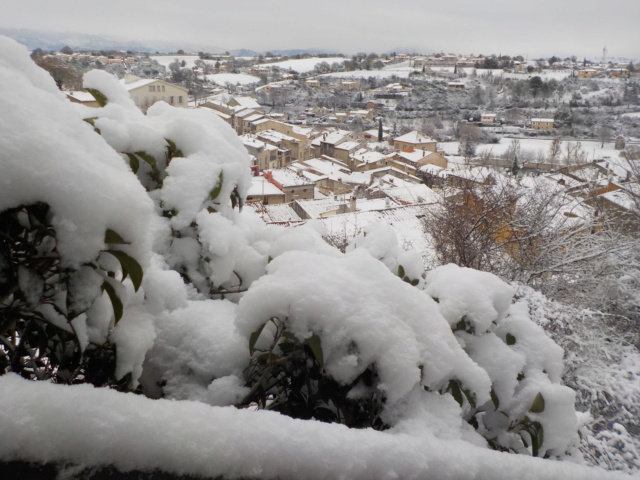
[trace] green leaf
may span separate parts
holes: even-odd
[[[499,399],[493,388],[492,388],[490,392],[491,399],[494,405],[495,409],[498,409],[500,405]]]
[[[417,286],[419,283],[419,279],[415,279],[410,282],[412,286]]]
[[[516,339],[512,334],[508,333],[507,333],[506,337],[506,341],[507,345],[513,345],[516,343]]]
[[[95,99],[100,106],[103,107],[108,103],[108,101],[107,97],[98,90],[96,89],[86,88],[86,91],[90,93]]]
[[[530,409],[531,412],[536,413],[540,413],[544,411],[545,405],[545,401],[541,393],[538,393],[534,399]]]
[[[289,341],[284,341],[279,343],[279,347],[282,353],[285,355],[291,354],[295,349],[297,345],[293,342]]]
[[[266,325],[266,323],[265,323],[250,335],[249,343],[249,347],[250,355],[253,355],[255,345],[262,332]]]
[[[184,153],[177,149],[176,143],[169,139],[165,139],[168,145],[169,160],[176,157],[184,157]]]
[[[236,186],[233,190],[232,195],[232,205],[234,209],[237,204],[239,206],[239,210],[242,211],[244,204],[243,198],[241,196]],[[235,198],[235,203],[234,200],[234,196]]]
[[[222,170],[219,174],[218,178],[218,182],[215,187],[211,190],[209,195],[212,200],[216,199],[219,195],[221,191],[223,184],[223,173]]]
[[[155,170],[153,171],[157,171],[157,164],[156,159],[152,156],[143,151],[138,151],[134,153],[139,156],[141,158],[147,163]]]
[[[458,381],[454,380],[450,380],[449,385],[452,395],[458,404],[462,407],[463,403],[463,399],[462,392],[459,385]]]
[[[544,430],[541,424],[537,422],[535,422],[535,424],[537,432],[537,439],[538,441],[537,446],[538,452],[542,447],[544,439]]]
[[[105,280],[102,285],[102,290],[107,292],[112,304],[114,313],[115,323],[116,325],[122,317],[123,313],[123,305],[114,288],[109,282]]]
[[[462,389],[463,392],[469,403],[471,407],[475,409],[476,407],[476,398],[474,393],[467,389]]]
[[[129,159],[130,163],[130,166],[134,174],[138,174],[137,173],[139,169],[139,162],[138,158],[135,154],[131,153],[125,153]]]
[[[403,266],[401,265],[399,265],[398,268],[398,275],[400,278],[404,278],[405,276],[405,270]]]
[[[142,283],[143,275],[143,270],[139,263],[133,258],[124,252],[116,250],[106,250],[106,252],[114,256],[119,261],[123,271],[123,278],[129,275],[133,283],[135,291],[137,291]]]
[[[105,238],[104,240],[105,244],[129,244],[129,242],[124,241],[120,235],[118,233],[111,229],[107,229],[105,233]]]
[[[84,119],[83,120],[93,126],[96,133],[101,134],[101,132],[99,128],[95,127],[95,120],[99,117],[93,117]]]
[[[475,334],[475,329],[473,325],[471,324],[466,315],[459,320],[453,329],[454,332],[461,331],[472,334]]]
[[[282,332],[282,337],[289,340],[294,341],[296,340],[295,335],[291,332],[287,331],[283,331],[285,332]]]
[[[321,341],[319,337],[315,333],[310,337],[306,341],[312,352],[320,368],[323,368],[324,365],[323,352],[321,345]]]

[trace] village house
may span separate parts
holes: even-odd
[[[348,183],[349,180],[355,181],[355,187],[359,186],[368,182],[369,177],[361,176],[357,178],[351,179],[351,174],[347,167],[342,162],[330,157],[324,156],[318,159],[311,159],[303,161],[295,162],[290,165],[289,170],[294,171],[297,175],[305,178],[314,183],[317,190],[324,195],[344,195],[352,192],[354,186]]]
[[[385,196],[383,190],[389,186],[404,185],[401,182],[408,182],[412,184],[421,184],[421,178],[391,166],[388,166],[380,168],[371,170],[367,172],[370,176],[370,181],[368,186],[365,191],[367,198],[381,198]],[[400,183],[395,180],[400,179]]]
[[[264,172],[263,177],[280,189],[285,194],[284,202],[289,203],[295,200],[302,199],[313,199],[315,196],[315,183],[309,180],[302,175],[298,174],[289,168],[281,168]]]
[[[412,89],[411,87],[406,87],[399,83],[392,83],[378,89],[373,90],[370,92],[374,94],[374,98],[390,99],[391,98],[402,98],[408,96]]]
[[[255,129],[250,128],[249,124],[244,124],[243,121],[252,112],[261,117],[253,117],[252,122],[256,119],[264,116],[264,112],[262,106],[254,99],[250,97],[234,96],[224,95],[224,94],[213,98],[209,98],[197,107],[208,108],[214,110],[219,116],[233,127],[239,135],[246,133],[255,133]],[[244,112],[239,118],[237,115]]]
[[[492,126],[495,124],[496,118],[496,114],[492,113],[483,113],[482,115],[481,113],[481,118],[480,123],[484,126]]]
[[[323,156],[321,155],[335,156],[335,149],[337,145],[346,141],[356,138],[355,134],[346,130],[329,129],[312,140],[311,144],[313,151],[313,156],[318,157]]]
[[[438,153],[435,153],[425,149],[417,150],[409,148],[402,151],[393,153],[387,157],[387,163],[391,166],[414,175],[417,175],[421,167],[428,164],[438,165],[441,168],[447,168],[448,162],[444,156]]]
[[[611,69],[608,69],[607,72],[608,75],[613,78],[618,78],[625,77],[629,76],[629,70],[625,68],[615,68]]]
[[[281,149],[289,151],[289,156],[291,160],[300,160],[305,159],[306,151],[304,142],[294,137],[272,130],[264,130],[256,134],[257,138],[261,140],[276,146]]]
[[[406,149],[423,150],[427,150],[435,153],[437,142],[433,139],[422,134],[417,131],[412,131],[389,141],[395,150],[401,151]]]
[[[235,128],[239,135],[247,133],[257,133],[256,127],[254,123],[265,118],[263,114],[255,110],[251,109],[246,109],[239,112],[235,114]]]
[[[348,164],[349,167],[352,171],[363,172],[383,167],[388,165],[386,155],[380,152],[372,151],[366,148],[362,148],[351,154]]]
[[[358,81],[348,81],[344,80],[346,81],[341,81],[336,85],[336,89],[340,91],[355,91],[360,90],[361,86],[360,82]]]
[[[583,70],[578,70],[577,73],[578,78],[592,78],[596,76],[599,72],[598,70],[594,69],[581,69]]]
[[[531,128],[535,130],[549,130],[554,128],[554,119],[546,118],[531,118]]]
[[[73,103],[77,103],[82,104],[89,107],[95,108],[99,108],[100,106],[96,99],[95,99],[91,93],[84,91],[70,91],[66,92],[67,98]]]
[[[288,159],[290,163],[290,152],[287,157],[287,151],[265,142],[257,139],[252,135],[242,135],[241,139],[249,154],[254,158],[252,167],[257,167],[258,171],[280,168],[286,166]]]
[[[135,104],[144,111],[150,106],[158,101],[164,101],[172,106],[184,108],[188,107],[188,90],[161,80],[155,79],[143,79],[135,75],[127,74],[124,79],[120,80],[121,84],[125,87]]]
[[[263,176],[253,176],[246,198],[246,203],[260,202],[265,205],[281,204],[285,203],[285,195],[283,191]]]
[[[350,159],[351,154],[358,150],[361,146],[361,143],[358,141],[349,140],[341,143],[335,146],[334,151],[334,157],[348,164]]]

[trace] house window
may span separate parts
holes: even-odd
[[[165,86],[163,85],[161,86],[162,92],[165,92]]]
[[[170,96],[170,104],[173,105],[174,103],[174,96]]]
[[[135,105],[139,106],[140,105],[140,101],[139,96],[135,96],[134,99]]]
[[[149,91],[151,92],[155,92],[155,86],[149,86]]]
[[[155,97],[154,95],[152,98],[152,103],[155,103],[157,99],[156,95]]]
[[[183,96],[178,96],[178,103],[181,104],[183,103]]]

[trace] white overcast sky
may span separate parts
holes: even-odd
[[[522,55],[530,58],[573,55],[599,58],[605,45],[610,57],[640,58],[640,0],[318,0],[65,0],[0,0],[0,27],[20,28],[59,32],[89,33],[134,40],[165,40],[206,44],[228,50],[246,48],[262,51],[266,50],[306,48],[332,49],[346,53],[384,51],[405,47],[428,53],[432,52]]]

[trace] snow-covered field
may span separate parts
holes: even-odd
[[[561,80],[567,78],[571,75],[571,70],[561,70],[559,71],[547,71],[528,73],[511,73],[507,72],[501,73],[499,72],[497,73],[505,78],[521,80],[528,80],[536,76],[540,77],[542,80],[547,81],[553,79],[557,80]],[[486,74],[489,72],[486,70],[477,70],[478,75]],[[495,71],[492,75],[496,75]]]
[[[339,72],[330,73],[321,75],[322,76],[337,78],[367,78],[371,77],[376,78],[389,78],[393,76],[396,76],[400,78],[407,78],[412,70],[404,69],[400,69],[394,70],[390,69],[388,70],[362,70]]]
[[[363,70],[331,73],[323,75],[326,76],[340,78],[387,78],[395,75],[400,78],[407,78],[412,72],[421,72],[422,69],[411,66],[409,62],[403,62],[401,63],[389,65],[380,70]],[[475,72],[479,76],[492,75],[521,80],[528,80],[534,76],[538,76],[545,80],[555,79],[560,80],[569,77],[571,73],[570,71],[544,71],[540,73],[524,74],[512,73],[508,73],[498,70],[477,69],[466,67],[462,69],[467,75],[471,75]],[[454,74],[454,67],[445,66],[443,67],[431,66],[430,69],[432,73],[437,74],[441,73],[446,74]]]
[[[195,61],[201,58],[197,55],[156,55],[149,57],[153,60],[157,61],[161,65],[167,68],[169,65],[175,61],[185,62],[185,68],[193,68],[195,65]]]
[[[247,85],[259,82],[261,80],[257,77],[252,75],[244,74],[224,73],[215,74],[205,75],[206,79],[211,82],[218,84],[216,85],[224,86],[228,83],[235,85],[239,84],[242,85]]]
[[[301,73],[306,73],[312,71],[318,63],[327,62],[330,66],[333,63],[342,63],[346,59],[342,57],[329,57],[325,58],[313,57],[312,58],[287,60],[279,62],[265,64],[261,64],[260,66],[267,67],[277,67],[286,70],[292,70]]]
[[[620,158],[620,151],[615,150],[613,143],[609,142],[605,142],[603,148],[600,141],[582,140],[580,143],[582,149],[587,156],[588,161],[603,159],[609,159],[614,160]],[[538,139],[537,138],[518,138],[521,153],[527,151],[535,154],[542,153],[548,153],[553,140],[549,139]],[[492,156],[500,156],[506,153],[509,149],[512,143],[512,138],[506,137],[501,139],[497,144],[482,144],[478,146],[476,151],[477,155],[485,154],[490,152]],[[562,140],[561,152],[565,152],[568,144],[574,145],[579,142],[575,140]]]

